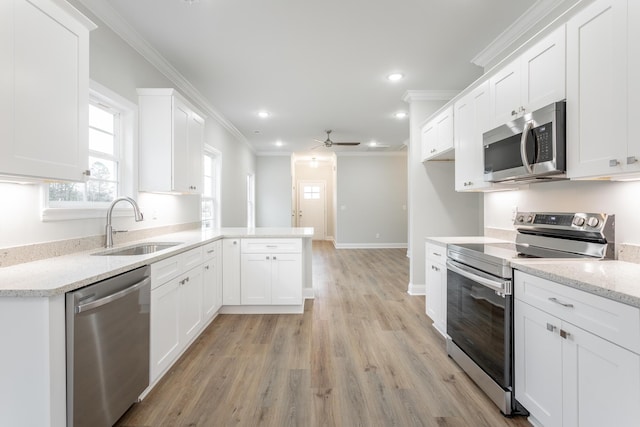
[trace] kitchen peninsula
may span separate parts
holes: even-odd
[[[103,248],[13,266],[0,269],[0,339],[4,345],[0,356],[0,425],[66,426],[65,293],[145,265],[158,265],[182,254],[201,251],[199,268],[207,268],[205,248],[217,248],[218,270],[223,273],[225,268],[237,268],[231,274],[219,274],[220,282],[228,278],[234,281],[239,295],[247,284],[241,281],[246,266],[240,260],[244,255],[258,254],[263,248],[272,252],[279,250],[299,261],[300,274],[296,279],[298,300],[294,299],[280,305],[271,302],[253,303],[243,300],[227,305],[223,295],[219,308],[208,317],[204,316],[198,331],[174,358],[179,356],[218,313],[301,313],[304,307],[304,299],[313,298],[311,259],[313,228],[224,228],[217,230],[194,230],[158,236],[138,242],[170,242],[178,244],[167,249],[148,254],[129,256],[96,256]],[[238,262],[228,264],[223,247],[226,241],[230,242],[231,255],[226,257]],[[151,387],[169,367],[165,366],[161,372],[152,372]],[[153,290],[156,285],[152,271],[152,286],[151,309],[153,313]],[[130,242],[120,247],[131,247]]]

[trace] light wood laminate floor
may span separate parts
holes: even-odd
[[[313,242],[313,273],[315,299],[306,301],[304,315],[219,315],[145,399],[131,408],[119,421],[118,426],[454,426],[529,426],[524,417],[506,418],[446,354],[443,338],[433,329],[424,309],[424,297],[407,295],[408,262],[405,249],[335,250],[329,242]]]

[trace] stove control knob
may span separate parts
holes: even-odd
[[[529,223],[533,222],[533,216],[531,215],[529,215],[526,220]]]
[[[590,217],[587,221],[587,225],[590,227],[597,227],[600,223],[599,219],[595,217]]]
[[[573,225],[580,227],[582,227],[585,223],[585,219],[582,217],[575,216],[573,220]]]
[[[519,215],[517,218],[517,221],[521,223],[524,221],[524,217],[523,215]]]

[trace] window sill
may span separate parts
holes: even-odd
[[[42,210],[41,217],[41,222],[49,222],[75,220],[103,218],[106,222],[106,216],[108,207],[101,207],[99,208],[47,208]],[[135,216],[132,208],[128,208],[113,209],[112,216],[115,217]]]

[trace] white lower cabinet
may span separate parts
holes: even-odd
[[[302,250],[301,239],[243,239],[241,245],[242,249],[241,260],[240,286],[241,300],[241,305],[302,305]]]
[[[222,263],[223,265],[222,272],[223,277],[222,282],[222,291],[223,305],[241,305],[240,282],[240,239],[226,238],[222,240],[222,250],[223,254]]]
[[[204,258],[203,269],[203,292],[202,296],[204,321],[205,323],[213,317],[218,312],[222,305],[222,241],[217,241],[203,246],[203,254]]]
[[[151,265],[150,350],[150,382],[152,383],[162,375],[198,334],[204,324],[203,317],[203,281],[202,248],[197,248],[160,261]]]
[[[426,313],[433,321],[433,327],[444,336],[446,336],[447,279],[446,260],[446,246],[428,243],[426,245],[426,294],[425,299]]]
[[[635,346],[640,325],[639,309],[615,302],[517,271],[515,277],[515,391],[517,400],[529,410],[535,424],[547,427],[558,426],[638,426],[637,407],[640,400],[640,355],[623,345]]]

